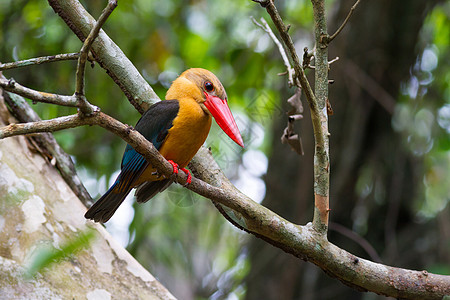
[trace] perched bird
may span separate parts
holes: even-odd
[[[212,120],[211,116],[215,118],[216,122],[229,137],[243,148],[243,141],[238,128],[227,103],[227,95],[219,79],[210,71],[199,68],[193,68],[185,71],[173,82],[166,95],[166,99],[151,106],[143,115],[134,128],[154,145],[165,158],[173,165],[174,173],[178,173],[178,168],[188,174],[188,184],[191,180],[191,176],[186,167],[206,139],[210,129]],[[133,188],[137,188],[135,195],[139,203],[146,202],[156,194],[164,190],[172,183],[173,179],[160,175],[154,167],[146,161],[144,157],[133,149],[130,145],[127,144],[122,160],[120,173],[115,182],[109,189],[85,214],[85,218],[100,222],[107,222]]]

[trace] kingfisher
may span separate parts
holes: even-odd
[[[139,132],[156,147],[163,157],[172,164],[174,174],[181,170],[187,174],[187,180],[186,184],[190,184],[192,177],[189,171],[185,168],[205,141],[209,133],[213,117],[222,130],[235,142],[242,147],[244,147],[241,135],[227,103],[227,94],[219,79],[211,72],[205,69],[197,68],[191,68],[182,73],[172,84],[167,92],[164,100],[156,103],[147,110],[136,124],[135,129]],[[173,178],[160,175],[156,169],[140,154],[127,144],[121,163],[121,171],[114,183],[108,190],[85,214],[85,218],[104,223],[110,219],[132,189],[136,188],[135,196],[138,203],[146,202],[158,193],[163,191],[173,182]]]

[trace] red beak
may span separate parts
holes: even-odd
[[[240,132],[229,108],[226,99],[224,100],[216,96],[212,96],[205,92],[206,100],[204,104],[210,112],[215,119],[217,123],[224,132],[235,142],[242,147],[244,147],[243,141]]]

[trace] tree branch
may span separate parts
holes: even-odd
[[[340,27],[338,28],[336,32],[327,38],[327,42],[330,43],[344,28],[348,22],[353,13],[360,1],[361,0],[357,0],[351,8],[347,16]]]
[[[76,114],[57,118],[26,123],[12,124],[0,128],[0,139],[14,136],[46,132],[52,132],[87,125],[97,125],[104,128],[120,137],[134,148],[140,153],[157,169],[159,173],[168,177],[175,176],[178,183],[185,185],[187,176],[184,172],[179,172],[177,175],[173,174],[173,167],[145,137],[131,127],[122,123],[111,117],[101,112],[95,112],[90,115]],[[237,205],[231,200],[235,197],[223,197],[224,193],[220,188],[212,186],[194,177],[191,184],[186,187],[206,197],[219,199],[222,204],[234,209],[241,208],[241,205]]]
[[[329,179],[330,169],[329,146],[328,119],[327,109],[328,93],[328,72],[329,68],[328,61],[328,45],[326,40],[327,30],[324,0],[311,0],[313,8],[314,21],[315,27],[315,40],[316,44],[315,59],[315,93],[318,107],[320,128],[323,129],[319,132],[315,132],[315,136],[320,135],[316,140],[314,162],[314,173],[315,207],[314,211],[313,224],[315,228],[324,234],[327,232],[329,213]]]
[[[48,93],[37,91],[23,86],[19,84],[12,79],[7,79],[2,76],[0,78],[0,87],[7,91],[20,95],[26,98],[31,99],[35,102],[40,102],[61,105],[61,106],[78,107],[77,99],[73,96],[70,96]]]
[[[85,125],[94,125],[93,118],[86,117],[83,119],[80,115],[76,114],[74,115],[60,117],[49,120],[44,120],[32,122],[15,124],[15,123],[10,124],[4,127],[0,128],[0,139],[20,135],[24,135],[36,133],[47,132],[52,132],[80,126]]]
[[[29,66],[33,65],[37,65],[45,63],[61,61],[68,60],[78,60],[78,59],[80,55],[79,53],[68,53],[66,54],[60,54],[54,55],[35,58],[7,63],[0,63],[0,71]]]

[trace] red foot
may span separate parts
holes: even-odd
[[[183,172],[187,174],[186,184],[185,185],[191,184],[192,178],[190,171],[185,168],[180,168]]]
[[[180,169],[181,170],[186,174],[187,174],[186,185],[190,184],[192,180],[192,176],[190,172],[190,171],[185,168],[179,168],[179,165],[172,161],[173,160],[168,160],[168,161],[173,167],[173,172],[174,174],[178,174]]]
[[[177,164],[171,160],[168,160],[168,161],[173,167],[173,172],[174,174],[178,174],[179,168],[178,164]]]

